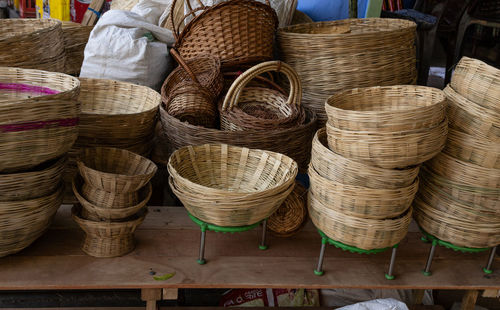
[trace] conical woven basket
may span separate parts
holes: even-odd
[[[224,144],[206,144],[198,146],[188,146],[175,151],[169,159],[168,168],[170,175],[169,183],[173,191],[191,214],[205,222],[221,226],[242,226],[254,224],[270,216],[281,204],[292,191],[295,177],[298,171],[296,162],[284,155],[267,151],[237,147]]]
[[[311,164],[319,175],[332,181],[349,185],[371,188],[394,189],[410,186],[418,176],[419,170],[419,166],[415,166],[404,169],[385,169],[361,163],[342,156],[328,149],[327,144],[326,128],[318,129],[312,143]]]
[[[490,140],[475,136],[450,128],[448,134],[447,142],[443,152],[462,161],[465,161],[486,168],[500,169],[500,143],[491,141]]]
[[[78,132],[78,122],[79,106],[77,100],[80,87],[78,79],[61,73],[49,72],[27,69],[0,67],[0,172],[4,173],[30,169],[44,162],[61,156],[69,150],[77,138]]]
[[[108,192],[101,189],[92,186],[87,183],[84,183],[81,188],[81,192],[82,196],[90,202],[100,207],[105,208],[123,208],[135,205],[140,201],[138,191],[127,192],[123,193],[115,192]]]
[[[307,220],[307,191],[303,186],[296,182],[294,189],[277,210],[267,219],[267,227],[275,236],[282,237],[290,237],[298,232]]]
[[[357,247],[364,250],[379,249],[393,246],[397,244],[406,236],[411,219],[412,210],[409,208],[406,213],[397,218],[391,219],[368,219],[346,215],[322,204],[310,191],[308,197],[308,208],[310,217],[315,226],[323,232],[330,238],[348,245]]]

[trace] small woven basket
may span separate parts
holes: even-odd
[[[302,227],[307,219],[307,191],[303,186],[296,182],[294,189],[277,210],[267,219],[267,227],[275,236],[282,237],[289,237],[296,234]]]
[[[175,151],[169,159],[168,168],[170,175],[169,183],[175,195],[179,198],[190,213],[202,221],[221,226],[244,226],[254,224],[269,217],[283,202],[293,189],[298,169],[296,162],[282,154],[259,150],[231,146],[224,144],[206,144],[197,146],[188,146]]]
[[[49,72],[27,69],[0,67],[0,172],[4,173],[31,169],[44,162],[61,156],[70,150],[78,135],[78,122],[79,106],[77,101],[80,85],[78,79],[61,73]]]
[[[486,139],[470,135],[450,128],[448,134],[447,142],[443,151],[449,155],[458,159],[464,161],[486,168],[500,169],[500,143],[491,141]]]
[[[425,128],[424,129],[395,132],[361,131],[355,131],[341,130],[328,124],[326,124],[329,149],[345,157],[383,168],[402,168],[417,165],[430,159],[439,153],[445,146],[448,129],[448,122],[446,117],[441,123],[429,129]]]
[[[110,192],[125,193],[138,191],[147,184],[157,171],[157,167],[152,161],[137,154],[122,149],[99,147],[100,148],[83,149],[77,163],[79,171],[85,182],[94,187]]]
[[[294,127],[303,123],[305,119],[305,114],[300,105],[302,94],[299,78],[296,72],[288,65],[279,61],[271,61],[259,64],[247,70],[234,81],[226,95],[220,109],[221,129],[230,131],[257,130],[273,130]],[[288,79],[290,86],[290,93],[288,98],[276,90],[259,87],[250,87],[245,89],[248,83],[256,77],[260,75],[272,71],[281,72],[285,74]]]
[[[135,249],[135,242],[134,233],[137,228],[144,220],[148,209],[144,209],[131,220],[122,222],[114,222],[92,221],[81,218],[81,206],[76,206],[72,208],[72,218],[82,229],[85,233],[85,239],[82,246],[82,250],[88,255],[96,257],[115,257],[122,256],[129,253]]]
[[[64,72],[66,56],[62,27],[61,22],[54,19],[0,19],[0,58],[0,67],[5,66],[59,72]]]
[[[66,54],[65,73],[77,76],[80,74],[80,70],[84,59],[84,50],[89,38],[91,32],[94,26],[85,26],[78,23],[67,21],[62,21],[62,29]]]
[[[380,168],[349,159],[333,152],[327,146],[327,140],[326,129],[324,128],[318,130],[313,139],[311,157],[311,163],[317,173],[323,177],[332,181],[349,185],[358,186],[376,189],[395,189],[410,186],[418,176],[419,170],[419,166],[415,166],[404,169],[386,169]]]
[[[99,207],[106,208],[124,208],[132,206],[139,202],[139,192],[137,191],[121,193],[117,192],[108,192],[98,188],[92,186],[86,183],[84,183],[81,188],[81,192],[83,197],[93,204]]]
[[[187,24],[181,32],[179,23],[174,24],[174,10],[178,1],[174,0],[171,6],[170,18],[174,26],[173,33],[176,40],[174,47],[184,59],[189,60],[201,55],[212,54],[221,60],[223,71],[232,68],[273,59],[273,45],[274,35],[278,25],[278,18],[275,11],[271,7],[268,0],[266,0],[266,4],[251,0],[239,0],[225,1],[210,7],[206,6],[199,0],[200,7],[189,12],[181,22],[187,17],[200,13]]]
[[[368,219],[346,215],[322,204],[310,191],[308,197],[308,208],[310,217],[315,226],[332,239],[348,245],[357,247],[366,250],[379,249],[393,246],[397,244],[406,236],[411,219],[412,209],[410,208],[402,215],[396,218],[390,219]]]
[[[406,85],[380,87],[357,88],[339,92],[326,100],[325,108],[329,124],[342,130],[362,131],[395,132],[431,128],[441,123],[446,114],[446,98],[441,90],[429,87]]]

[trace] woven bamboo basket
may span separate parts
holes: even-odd
[[[308,173],[311,185],[309,190],[316,200],[329,208],[346,215],[368,219],[381,219],[397,217],[406,211],[410,206],[418,189],[418,177],[411,185],[407,187],[395,189],[374,189],[358,186],[348,185],[329,180],[318,174],[319,173],[310,165]]]
[[[448,116],[450,123],[450,127],[454,128],[474,136],[485,138],[497,143],[500,143],[500,114],[489,109],[483,107],[471,101],[459,94],[448,85],[444,90],[444,92],[448,99]]]
[[[462,57],[460,61],[455,67],[453,76],[450,85],[455,91],[469,100],[485,108],[490,109],[500,114],[500,106],[498,103],[500,96],[500,70],[481,61],[476,59],[466,57]]]
[[[299,78],[296,72],[288,65],[279,61],[269,61],[257,65],[247,70],[234,81],[227,93],[220,108],[221,129],[232,131],[257,130],[273,130],[294,127],[302,124],[305,120],[305,113],[300,105],[302,94]],[[288,97],[276,90],[259,87],[246,87],[255,77],[268,72],[281,72],[288,78],[290,89]]]
[[[92,186],[86,183],[84,183],[81,188],[81,192],[83,197],[91,203],[99,207],[106,208],[124,208],[135,205],[140,201],[139,196],[139,191],[127,192],[123,193],[115,192],[108,192],[98,188]]]
[[[448,128],[448,122],[446,117],[440,124],[432,128],[397,132],[359,131],[349,131],[336,128],[327,123],[327,136],[329,148],[333,151],[345,157],[383,168],[403,168],[419,164],[430,159],[439,153],[444,148],[446,140]]]
[[[188,145],[198,145],[208,143],[219,143],[251,148],[257,149],[261,149],[284,154],[290,157],[298,163],[301,170],[305,172],[310,158],[311,142],[316,126],[317,119],[314,113],[306,110],[306,121],[302,125],[292,128],[278,130],[266,131],[249,130],[247,131],[225,131],[195,126],[182,122],[168,114],[163,107],[160,110],[161,121],[163,126],[163,132],[167,139],[167,151],[175,150]]]
[[[278,49],[280,53],[280,59],[292,66],[298,73],[302,82],[303,94],[302,104],[306,107],[315,111],[319,119],[319,126],[323,126],[327,119],[323,104],[327,98],[339,91],[356,87],[385,86],[396,85],[415,84],[417,75],[416,64],[416,53],[414,44],[416,24],[407,20],[370,18],[368,19],[349,19],[337,21],[309,23],[290,26],[279,29],[277,35]]]
[[[451,216],[447,213],[436,209],[430,206],[417,197],[414,203],[414,217],[419,226],[427,232],[442,240],[450,242],[455,245],[460,246],[474,248],[482,248],[495,246],[500,244],[500,228],[498,222],[496,225],[490,224],[471,223],[465,222],[463,218],[456,218]]]
[[[72,189],[78,201],[82,207],[81,214],[82,218],[93,221],[126,221],[131,219],[129,218],[144,208],[151,197],[152,193],[152,186],[149,182],[144,188],[140,190],[139,203],[119,208],[99,207],[101,206],[96,205],[84,198],[82,194],[83,180],[79,176],[73,180]]]
[[[500,169],[500,143],[477,137],[450,128],[448,134],[447,142],[443,151],[449,155],[463,161],[469,162],[482,167],[489,168]]]
[[[77,163],[79,171],[85,182],[94,187],[110,192],[124,193],[137,191],[148,183],[157,171],[157,167],[152,161],[137,154],[122,149],[99,147],[101,148],[91,148],[83,149]]]
[[[64,74],[27,69],[0,67],[0,172],[4,173],[22,170],[28,170],[46,161],[59,157],[68,151],[76,140],[78,133],[78,120],[79,106],[77,101],[80,85],[77,79]]]
[[[66,54],[65,73],[73,75],[78,76],[83,62],[84,56],[84,50],[89,38],[91,32],[94,26],[85,26],[78,23],[67,21],[62,21],[62,29]]]
[[[338,92],[326,100],[325,108],[329,124],[342,130],[362,131],[395,132],[431,128],[441,123],[446,114],[446,98],[441,90],[430,87],[407,85],[381,87],[357,88]]]
[[[9,174],[0,174],[0,202],[5,201],[14,201],[34,199],[39,197],[46,196],[55,191],[60,185],[63,170],[67,161],[67,157],[63,157],[46,162],[28,171]]]
[[[441,153],[425,164],[433,172],[453,182],[471,186],[486,188],[496,189],[500,188],[500,169],[486,168],[467,162],[457,159],[445,153]]]
[[[188,60],[203,54],[212,54],[220,59],[223,71],[232,68],[261,62],[273,59],[273,45],[274,35],[279,23],[276,13],[271,7],[268,0],[266,0],[266,4],[251,0],[239,0],[225,1],[208,8],[199,0],[200,7],[191,11],[185,17],[200,13],[188,23],[181,32],[179,24],[175,24],[173,31],[176,42],[174,47],[184,59]],[[172,3],[170,16],[173,24],[175,4],[176,0]]]
[[[169,159],[168,168],[170,175],[169,183],[173,191],[190,213],[196,217],[208,223],[223,226],[242,226],[254,224],[269,217],[282,203],[293,190],[294,182],[298,169],[296,162],[284,155],[272,152],[231,146],[224,144],[207,144],[196,146],[188,146],[175,151]]]
[[[296,182],[293,190],[277,210],[267,219],[267,227],[275,236],[282,237],[289,237],[297,233],[303,226],[307,219],[307,191],[303,186]]]
[[[129,253],[134,250],[136,244],[134,236],[134,232],[143,221],[147,213],[147,209],[143,209],[140,213],[136,214],[132,220],[121,222],[107,222],[86,220],[81,217],[81,206],[76,206],[72,208],[72,218],[82,229],[85,233],[85,239],[82,246],[82,250],[88,255],[96,257],[115,257],[122,256]]]
[[[297,10],[295,10],[292,18],[291,25],[294,25],[308,23],[313,23],[313,20],[305,13],[301,11]]]
[[[60,186],[56,191],[48,195],[33,199],[26,200],[10,201],[0,202],[0,257],[16,253],[27,247],[45,232],[62,202],[62,196],[63,190]]]
[[[397,244],[406,236],[411,219],[412,210],[410,207],[402,216],[391,219],[368,219],[346,215],[324,205],[309,191],[308,198],[308,207],[309,215],[314,225],[330,238],[348,245],[357,247],[364,250],[379,249],[393,246]]]
[[[326,128],[318,130],[312,142],[311,163],[315,170],[323,177],[332,181],[349,185],[358,186],[376,189],[395,189],[410,186],[418,176],[419,170],[419,166],[415,166],[404,169],[386,169],[380,168],[349,159],[333,152],[327,146],[327,141]]]
[[[61,22],[54,19],[0,19],[0,26],[1,31],[0,36],[0,67],[5,66],[33,69],[58,72],[64,72],[66,56]]]

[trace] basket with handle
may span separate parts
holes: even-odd
[[[174,26],[173,33],[176,40],[174,47],[184,59],[189,60],[199,55],[211,54],[220,59],[223,71],[229,68],[271,60],[273,56],[273,45],[274,35],[279,23],[276,13],[271,7],[268,0],[264,3],[251,0],[237,0],[225,1],[210,7],[206,6],[199,0],[200,7],[191,11],[181,20],[182,24],[187,16],[196,16],[180,31],[180,23],[174,24],[174,9],[178,0],[174,0],[171,6],[170,19]]]
[[[269,217],[282,203],[293,190],[295,177],[298,171],[297,163],[283,154],[266,151],[239,147],[222,144],[206,144],[202,145],[183,147],[172,154],[168,163],[168,170],[170,174],[169,183],[172,190],[191,214],[202,221],[220,226],[243,226],[255,224]]]
[[[290,237],[298,232],[307,220],[307,190],[296,181],[294,189],[281,205],[267,220],[267,227],[275,236],[282,237]]]
[[[318,130],[313,139],[311,157],[311,164],[320,176],[330,180],[348,185],[360,186],[370,188],[375,188],[392,189],[410,186],[418,176],[419,170],[419,166],[414,166],[403,169],[385,169],[362,163],[342,156],[328,149],[327,144],[326,128],[323,128]]]
[[[486,168],[500,169],[500,143],[491,141],[490,140],[475,136],[450,128],[448,134],[447,142],[443,151],[449,155],[458,159],[464,161]]]
[[[0,155],[0,172],[11,172],[30,169],[44,162],[61,156],[70,150],[78,135],[78,127],[79,105],[77,99],[80,88],[80,83],[76,78],[60,73],[28,69],[0,67]]]
[[[221,129],[233,131],[244,130],[271,130],[283,128],[288,128],[302,124],[305,119],[305,114],[300,105],[302,95],[300,83],[298,76],[294,70],[288,65],[279,61],[269,61],[257,65],[247,70],[234,81],[226,95],[224,100],[220,108],[220,113]],[[289,80],[290,86],[290,91],[288,98],[278,91],[272,89],[260,87],[250,87],[246,88],[247,84],[257,76],[270,71],[283,72]]]

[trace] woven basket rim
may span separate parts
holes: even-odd
[[[8,35],[5,38],[0,37],[0,43],[8,43],[8,41],[19,41],[30,36],[35,35],[37,36],[43,33],[52,31],[58,27],[62,27],[62,22],[58,20],[54,19],[4,19],[0,21],[0,24],[4,23],[19,24],[42,24],[44,23],[49,24],[53,24],[48,27],[45,27],[41,29],[33,31],[16,32],[12,35],[5,34]]]
[[[85,219],[81,217],[82,206],[78,205],[72,207],[72,218],[78,225],[88,227],[100,229],[106,228],[107,229],[115,229],[125,227],[132,225],[137,226],[141,224],[144,220],[148,212],[147,208],[142,209],[137,213],[132,216],[136,218],[129,221],[114,222],[110,221],[94,221]]]
[[[47,195],[40,197],[23,200],[4,201],[0,201],[0,209],[7,208],[9,205],[14,204],[26,204],[40,201],[42,200],[53,199],[53,198],[63,194],[64,192],[64,184],[61,180],[60,184],[55,191]]]
[[[54,159],[46,161],[28,170],[24,170],[19,172],[5,173],[0,173],[0,180],[4,177],[10,177],[17,176],[21,178],[23,178],[32,175],[36,175],[44,173],[50,170],[52,170],[56,167],[57,167],[64,164],[63,163],[67,162],[68,158],[68,156],[67,155],[63,155]],[[41,170],[40,167],[44,167]]]

